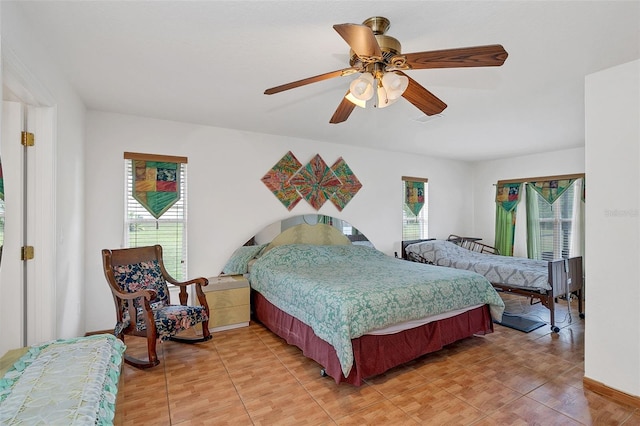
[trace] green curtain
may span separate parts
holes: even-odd
[[[496,213],[495,236],[495,246],[502,255],[513,256],[513,249],[515,233],[516,215],[516,208],[520,198],[521,181],[516,183],[503,183],[498,185],[496,191]]]
[[[526,184],[526,190],[525,188],[526,197],[527,231],[527,252],[528,258],[541,260],[540,234],[539,207],[538,209],[537,191],[533,190],[530,184]]]
[[[508,256],[513,256],[513,249],[515,232],[516,210],[507,211],[501,207],[497,207],[496,213],[496,223],[495,227],[496,229],[495,246],[499,251],[500,254]]]

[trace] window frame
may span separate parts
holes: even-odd
[[[567,180],[571,179],[575,181],[571,185],[575,185],[577,181],[581,182],[579,191],[574,193],[574,199],[580,201],[573,207],[581,209],[579,213],[581,217],[580,222],[578,222],[580,233],[575,239],[571,237],[571,240],[580,239],[577,256],[584,256],[584,239],[585,235],[584,222],[584,212],[582,211],[584,199],[584,194],[585,182],[586,177],[585,173],[572,173],[574,174],[557,175],[500,180],[494,186],[501,187],[507,184],[515,183],[527,186],[526,194],[529,192],[528,184],[536,182],[541,182],[559,180]],[[522,235],[526,235],[527,257],[531,256],[529,245],[529,232],[528,230]],[[525,202],[525,212],[528,222],[529,214],[526,208]],[[497,216],[498,202],[496,198],[496,214]],[[518,211],[521,211],[521,207],[518,207]],[[539,220],[537,225],[540,225]],[[503,255],[509,255],[505,253]]]
[[[554,202],[553,204],[549,204],[541,195],[536,192],[536,197],[539,213],[545,205],[550,207],[551,215],[543,217],[539,214],[538,221],[540,229],[540,260],[550,261],[563,258],[565,259],[579,254],[571,252],[571,240],[575,237],[572,235],[575,227],[574,218],[576,217],[575,210],[581,208],[580,204],[579,193],[583,183],[580,179],[576,179]],[[552,240],[551,247],[548,245],[543,245],[543,226],[549,232]],[[568,217],[562,214],[570,210],[570,213]],[[565,229],[566,225],[569,228],[568,233]],[[546,247],[550,249],[545,251]]]
[[[163,262],[170,275],[178,281],[186,281],[188,276],[188,255],[187,251],[188,243],[187,239],[188,229],[187,165],[186,160],[178,163],[179,171],[180,198],[164,213],[157,219],[146,210],[133,196],[133,166],[135,158],[128,158],[125,152],[124,181],[124,208],[123,247],[127,248],[158,244],[163,245]],[[143,229],[147,227],[155,228],[155,238],[153,238],[153,231],[143,238],[132,238],[132,229]],[[150,159],[156,161],[171,160],[175,161],[175,157],[154,156]],[[160,227],[166,228],[166,231],[161,231]]]
[[[402,241],[405,241],[421,239],[428,239],[429,232],[428,231],[428,192],[428,179],[425,178],[402,176]],[[424,204],[418,215],[414,215],[408,208],[405,201],[406,182],[424,182]],[[419,224],[418,228],[419,233],[408,231],[407,226],[409,221],[415,218],[417,223]],[[409,217],[410,214],[413,217]]]

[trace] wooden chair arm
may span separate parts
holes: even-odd
[[[208,313],[208,307],[204,293],[202,290],[202,287],[207,286],[209,282],[207,278],[203,277],[195,278],[184,282],[180,282],[174,279],[169,275],[165,275],[164,277],[167,282],[168,283],[178,287],[180,287],[179,297],[181,305],[187,305],[188,301],[188,294],[186,288],[190,285],[195,285],[196,295],[200,305],[207,307],[207,315]]]
[[[169,283],[176,286],[185,287],[189,285],[195,284],[199,284],[201,286],[207,286],[208,284],[208,279],[203,277],[200,277],[183,282],[179,282],[171,277],[172,276],[164,276],[165,280]]]

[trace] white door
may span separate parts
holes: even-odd
[[[56,337],[55,271],[54,206],[53,130],[55,121],[55,108],[25,105],[21,102],[3,101],[0,141],[0,155],[3,171],[5,220],[4,233],[4,243],[0,265],[0,341],[0,356],[10,349],[51,340]],[[23,129],[35,135],[35,145],[25,148],[21,142]],[[34,246],[34,256],[32,260],[22,260],[21,250],[22,246]]]
[[[23,207],[24,203],[23,178],[23,149],[20,143],[23,124],[24,110],[22,104],[15,102],[3,102],[2,109],[2,129],[0,143],[0,155],[2,160],[5,212],[4,240],[0,268],[0,329],[0,354],[4,354],[7,350],[25,345],[24,328],[24,266],[20,254],[23,238],[24,220]]]

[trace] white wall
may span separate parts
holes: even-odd
[[[87,330],[101,330],[113,328],[115,315],[112,300],[102,272],[100,250],[121,247],[123,228],[124,151],[188,156],[188,224],[189,276],[210,276],[218,274],[233,251],[266,226],[292,215],[320,213],[346,220],[370,238],[377,248],[390,255],[400,250],[403,194],[401,176],[419,176],[429,178],[429,218],[432,236],[445,236],[454,230],[465,229],[471,221],[471,174],[467,163],[290,138],[92,111],[87,114],[86,179],[86,265],[85,269],[88,313]],[[261,177],[289,150],[304,164],[318,153],[329,165],[342,156],[364,186],[340,213],[329,201],[317,212],[304,200],[289,212],[260,181]]]
[[[590,75],[586,78],[586,171],[587,176],[586,229],[586,257],[591,260],[586,262],[587,290],[587,322],[585,332],[585,376],[631,395],[640,396],[640,198],[640,84],[640,60]]]
[[[584,147],[566,150],[497,160],[478,162],[473,164],[473,191],[474,211],[473,236],[480,237],[489,245],[494,245],[495,237],[495,185],[498,180],[560,175],[565,174],[584,173],[585,169]],[[514,256],[527,257],[525,239],[516,237]],[[521,215],[516,217],[516,233],[526,227],[525,216]]]
[[[56,115],[54,140],[56,156],[54,160],[55,178],[54,211],[38,212],[42,215],[51,215],[55,229],[45,230],[51,232],[56,245],[54,265],[55,285],[56,337],[71,337],[79,335],[84,332],[84,220],[84,132],[85,108],[75,92],[56,68],[55,61],[49,58],[40,41],[34,38],[29,26],[13,2],[0,2],[2,20],[1,27],[3,56],[10,53],[25,67],[23,71],[29,74],[31,83],[37,81],[39,87],[30,87],[36,91],[46,91]],[[36,305],[30,309],[39,309]]]

